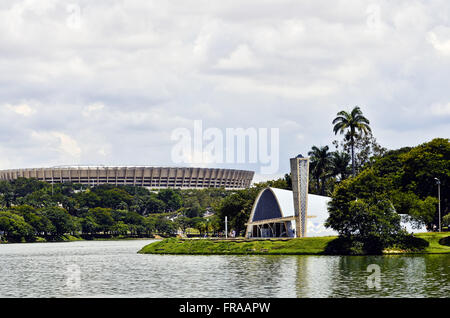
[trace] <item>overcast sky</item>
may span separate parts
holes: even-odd
[[[448,0],[400,1],[264,1],[228,1],[70,0],[1,0],[0,9],[0,169],[76,164],[141,165],[175,165],[170,155],[174,145],[171,135],[175,128],[193,129],[195,120],[202,120],[203,128],[280,128],[279,175],[288,171],[288,158],[300,153],[306,154],[312,146],[330,145],[335,138],[331,122],[338,111],[358,105],[370,120],[374,135],[381,145],[391,149],[417,145],[437,137],[450,137],[450,4]],[[259,166],[252,164],[210,164],[214,166],[259,170]]]

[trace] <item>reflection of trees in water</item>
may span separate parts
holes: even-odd
[[[226,280],[223,284],[225,288],[233,290],[235,297],[381,297],[448,297],[450,290],[450,255],[431,255],[409,256],[393,255],[391,256],[225,256],[214,270],[220,272]],[[372,264],[380,266],[380,276],[381,290],[368,288],[367,279],[374,272],[367,272],[367,267]]]
[[[340,257],[336,256],[297,256],[297,263],[296,292],[298,298],[309,297],[333,297],[333,289],[334,279],[337,275],[339,261]]]
[[[293,287],[295,280],[295,258],[288,256],[231,256],[225,258],[226,262],[218,270],[225,270],[225,275],[229,280],[226,284],[236,291],[236,297],[295,297],[295,293]]]
[[[410,263],[412,268],[405,279],[409,278],[409,281],[415,283],[414,290],[418,297],[444,297],[448,298],[450,294],[450,255],[425,255],[421,257],[411,257]]]
[[[424,279],[426,283],[425,288],[428,297],[443,297],[448,298],[450,294],[450,253],[445,255],[427,255],[424,257],[427,271],[426,272]],[[436,280],[435,277],[440,277],[440,280]]]
[[[320,257],[314,256],[297,256],[297,266],[296,289],[297,297],[431,297],[446,297],[450,291],[450,255],[434,255],[406,256],[324,256]],[[367,284],[367,278],[375,272],[367,272],[367,267],[372,264],[380,266],[380,277],[381,289],[369,288]]]

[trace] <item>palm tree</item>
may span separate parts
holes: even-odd
[[[331,163],[332,165],[332,175],[336,177],[336,176],[340,176],[339,180],[341,181],[344,180],[350,175],[349,166],[351,159],[350,155],[348,154],[349,153],[336,151],[332,153]]]
[[[316,179],[316,184],[317,192],[324,196],[325,193],[325,188],[326,180],[329,176],[328,172],[329,172],[331,160],[331,154],[332,153],[328,152],[329,148],[328,146],[320,147],[313,146],[311,151],[307,152],[310,157],[311,172],[313,177]]]
[[[337,117],[332,122],[334,126],[333,130],[336,135],[339,131],[342,135],[342,133],[346,132],[345,138],[350,141],[351,148],[352,166],[352,173],[355,177],[355,159],[354,148],[355,140],[360,132],[366,133],[371,131],[369,126],[370,122],[368,119],[363,116],[361,109],[356,105],[351,112],[341,111],[337,113]]]

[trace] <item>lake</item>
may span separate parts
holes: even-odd
[[[289,298],[304,297],[450,297],[450,255],[390,256],[201,256],[141,255],[136,252],[152,240],[126,240],[122,241],[84,241],[53,243],[0,244],[0,297],[196,297],[238,297],[285,297]]]

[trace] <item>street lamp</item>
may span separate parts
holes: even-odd
[[[439,179],[438,178],[434,178],[436,181],[437,186],[438,184],[438,199],[439,203],[438,208],[439,214],[438,219],[439,217],[439,224],[438,222],[439,228],[439,232],[443,231],[441,229],[441,211],[440,194],[440,185],[441,183]]]

